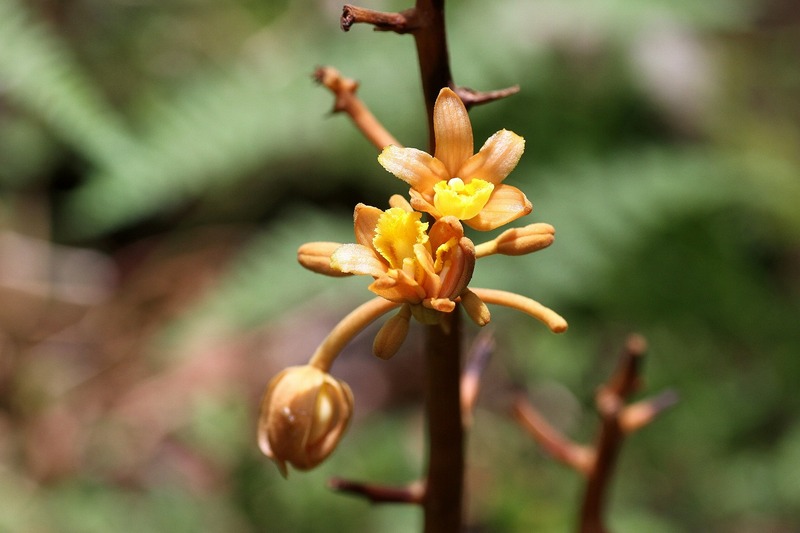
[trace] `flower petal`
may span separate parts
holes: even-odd
[[[445,298],[431,298],[423,301],[423,305],[428,308],[441,312],[446,313],[452,312],[455,307],[455,302],[449,299]]]
[[[427,213],[437,219],[441,217],[441,213],[437,210],[433,204],[433,194],[430,199],[427,198],[414,189],[409,190],[410,204],[415,210]],[[431,188],[431,193],[434,191]]]
[[[421,277],[420,282],[424,289],[426,296],[439,295],[441,286],[441,281],[435,270],[435,265],[430,252],[424,245],[416,245],[414,249],[417,263],[424,273]]]
[[[357,243],[369,248],[373,248],[373,242],[376,231],[377,223],[383,211],[374,207],[359,203],[356,207],[354,213],[354,230]]]
[[[503,181],[508,174],[515,168],[524,150],[525,144],[524,138],[508,130],[503,129],[491,136],[484,144],[480,151],[468,159],[458,171],[457,175],[466,181],[476,179],[481,179],[496,185]]]
[[[340,271],[331,268],[331,257],[334,251],[340,247],[341,243],[329,242],[309,242],[300,246],[297,253],[298,261],[302,266],[314,272],[330,276],[335,276],[339,277],[348,275]]]
[[[448,171],[448,178],[457,177],[456,173],[465,161],[472,156],[474,150],[472,128],[466,108],[455,92],[448,88],[443,88],[440,92],[434,106],[433,118],[436,147],[434,156],[443,163]]]
[[[337,249],[331,256],[331,268],[340,271],[340,272],[378,277],[386,273],[387,267],[380,259],[378,259],[372,249],[359,244],[344,244]]]
[[[440,296],[453,299],[460,295],[470,282],[474,271],[475,263],[475,249],[471,240],[466,237],[462,237],[459,241],[457,247],[453,249],[449,264],[440,274],[442,281],[442,286],[440,290]]]
[[[391,301],[403,303],[419,303],[425,298],[425,291],[415,280],[400,270],[390,270],[386,274],[379,277],[369,286],[369,290],[382,297]]]
[[[429,234],[431,246],[435,255],[435,265],[441,280],[441,285],[437,294],[439,297],[454,299],[460,294],[470,281],[473,273],[475,262],[475,249],[472,241],[464,236],[462,224],[453,217],[444,217],[433,224]]]
[[[497,185],[487,204],[479,214],[471,219],[463,222],[476,230],[485,231],[494,229],[530,213],[532,209],[532,205],[523,192],[515,187],[501,184]]]
[[[413,208],[409,202],[402,195],[395,194],[390,197],[389,202],[390,207],[397,207],[402,209],[408,212],[412,212]]]
[[[389,172],[406,182],[413,188],[419,191],[424,192],[432,189],[434,184],[450,177],[444,164],[426,152],[413,148],[407,148],[391,145],[386,147],[378,157],[379,163]]]
[[[429,232],[429,240],[431,247],[434,252],[441,246],[452,239],[459,240],[464,236],[463,226],[456,217],[448,216],[435,221]]]

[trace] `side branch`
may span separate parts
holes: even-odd
[[[393,503],[422,504],[425,492],[423,483],[419,482],[403,487],[392,487],[352,481],[339,478],[331,478],[328,483],[330,488],[337,491],[363,497],[373,503]]]
[[[596,452],[594,465],[588,478],[580,515],[580,533],[608,533],[604,519],[604,507],[611,478],[625,437],[628,433],[645,425],[654,419],[656,415],[677,401],[676,395],[671,392],[665,393],[648,402],[642,402],[626,407],[626,402],[639,387],[641,380],[641,367],[647,348],[645,339],[638,335],[631,335],[627,341],[616,370],[605,385],[601,386],[596,395],[596,405],[602,421],[595,447]]]
[[[372,25],[376,31],[391,31],[400,34],[408,33],[417,28],[416,12],[413,8],[402,12],[382,12],[350,5],[344,5],[340,23],[342,30],[346,32],[356,23],[364,23]]]
[[[519,394],[513,404],[513,413],[516,420],[546,452],[558,461],[571,467],[585,476],[590,476],[595,460],[594,450],[589,447],[578,444],[570,440],[549,423],[527,399],[524,395]]]
[[[468,109],[475,105],[479,105],[495,101],[516,94],[521,90],[518,84],[507,88],[490,91],[479,91],[464,87],[457,87],[455,91]]]
[[[599,388],[595,398],[597,410],[601,418],[600,430],[593,446],[584,446],[570,440],[550,424],[522,394],[518,394],[513,405],[513,413],[517,421],[548,454],[579,472],[586,478],[586,486],[580,512],[579,533],[608,533],[604,518],[604,509],[608,494],[608,489],[624,439],[627,435],[649,424],[662,412],[677,402],[677,395],[674,391],[668,390],[648,400],[644,400],[631,404],[626,403],[639,387],[641,380],[641,368],[646,349],[646,341],[640,335],[631,335],[627,341],[616,370],[606,383]]]
[[[314,79],[332,92],[335,96],[333,112],[346,112],[358,128],[364,135],[378,150],[382,150],[385,146],[394,145],[401,146],[399,142],[388,132],[356,94],[359,84],[355,80],[342,76],[339,71],[331,67],[324,66],[317,68],[314,74]]]

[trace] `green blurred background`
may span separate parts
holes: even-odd
[[[403,144],[424,147],[426,126],[412,39],[356,27],[347,35],[338,30],[341,3],[327,0],[0,0],[0,502],[0,531],[59,532],[153,531],[416,532],[420,511],[402,506],[375,506],[325,489],[331,475],[401,484],[419,476],[423,444],[418,329],[393,361],[381,362],[370,355],[370,329],[347,349],[332,370],[354,388],[357,412],[353,426],[332,458],[313,473],[292,473],[286,482],[257,450],[254,436],[259,398],[268,379],[282,367],[304,361],[339,318],[368,297],[366,279],[328,279],[303,270],[294,260],[297,246],[308,240],[351,241],[353,206],[360,201],[381,207],[405,186],[378,166],[375,151],[343,116],[329,117],[333,97],[310,79],[315,65],[328,64],[361,81],[360,96]],[[470,521],[475,532],[571,531],[583,487],[579,475],[544,456],[508,415],[511,387],[522,384],[555,425],[577,440],[591,442],[597,427],[592,394],[610,373],[628,332],[640,332],[650,341],[645,392],[677,389],[681,403],[627,441],[613,483],[609,520],[616,532],[792,532],[800,529],[800,127],[800,4],[792,0],[497,0],[451,0],[447,12],[451,60],[456,82],[482,91],[520,83],[520,95],[472,110],[476,143],[503,127],[526,137],[526,154],[508,181],[525,190],[535,209],[525,222],[546,221],[557,227],[556,245],[531,257],[482,259],[472,285],[516,290],[560,311],[570,322],[570,331],[556,337],[528,318],[498,309],[492,313],[497,349],[486,376],[470,440]],[[364,2],[373,9],[404,10],[405,1]]]

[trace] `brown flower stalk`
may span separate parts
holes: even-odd
[[[414,484],[410,488],[396,489],[335,479],[332,485],[338,490],[361,495],[373,501],[401,501],[421,503],[424,509],[424,531],[428,533],[457,533],[463,529],[463,492],[465,459],[464,426],[477,395],[481,363],[465,375],[464,382],[468,389],[462,393],[461,378],[460,312],[457,305],[453,311],[445,314],[440,323],[427,326],[425,398],[428,436],[428,464],[423,493],[418,492]],[[346,32],[356,23],[370,24],[377,30],[394,32],[400,34],[411,33],[415,40],[428,119],[429,134],[428,153],[436,154],[434,127],[434,106],[443,87],[453,88],[467,107],[501,98],[517,92],[517,87],[484,93],[456,87],[451,76],[446,39],[444,15],[444,0],[417,0],[414,7],[398,13],[386,13],[348,5],[343,8],[341,27]],[[334,69],[324,68],[317,71],[317,79],[336,95],[335,111],[345,111],[370,141],[379,149],[389,145],[401,146],[386,131],[355,95],[357,83],[342,77]],[[558,315],[529,299],[515,300],[509,304],[544,321],[554,331],[563,331],[567,325]],[[482,325],[489,320],[488,311],[475,294],[465,290],[463,294],[470,317]],[[486,292],[490,299],[509,306],[506,293]],[[548,244],[551,236],[543,236],[542,248]],[[486,248],[486,254],[507,252]]]

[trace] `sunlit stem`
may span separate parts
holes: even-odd
[[[350,313],[338,323],[320,345],[310,359],[309,364],[322,370],[328,372],[334,360],[351,340],[377,318],[400,306],[401,304],[377,297],[361,305]]]
[[[531,299],[518,294],[500,290],[479,288],[471,288],[472,292],[476,294],[482,301],[488,304],[500,305],[515,309],[527,314],[541,321],[554,333],[560,333],[565,332],[568,326],[566,320],[554,311]]]

